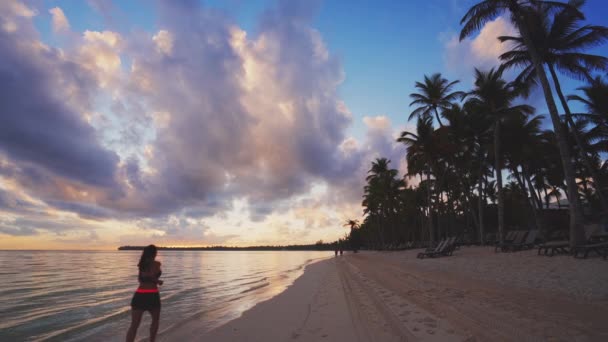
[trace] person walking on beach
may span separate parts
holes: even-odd
[[[134,341],[142,316],[145,311],[149,312],[152,318],[152,322],[150,328],[150,334],[149,341],[154,342],[158,331],[160,314],[161,304],[158,286],[163,284],[163,281],[158,279],[161,275],[161,263],[155,260],[157,253],[157,249],[155,245],[150,245],[144,248],[138,265],[139,271],[138,278],[139,282],[139,286],[133,296],[131,303],[132,310],[131,313],[132,320],[125,341],[130,342]]]

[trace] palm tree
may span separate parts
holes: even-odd
[[[554,1],[528,0],[484,0],[471,7],[461,20],[463,26],[460,36],[460,41],[478,30],[486,23],[502,13],[506,12],[510,13],[511,20],[519,31],[523,42],[527,48],[529,55],[544,93],[546,102],[551,118],[559,147],[562,164],[570,198],[576,199],[578,193],[570,150],[568,143],[566,129],[562,124],[547,76],[542,66],[543,62],[534,43],[527,21],[531,6],[541,3],[545,4],[545,10],[550,11],[569,8],[574,11],[578,11],[575,7],[568,4]],[[569,206],[570,210],[570,244],[573,246],[580,243],[584,237],[582,224],[583,220],[581,208],[577,200],[572,200]]]
[[[448,109],[452,106],[452,102],[461,96],[462,96],[462,92],[458,91],[451,92],[452,88],[459,82],[458,80],[451,82],[442,77],[440,73],[436,73],[429,77],[425,75],[424,78],[424,83],[416,82],[415,86],[419,91],[419,93],[413,93],[409,95],[413,100],[410,104],[410,106],[415,105],[419,106],[409,116],[408,121],[415,117],[426,116],[432,116],[433,113],[440,126],[444,126],[439,115],[439,109],[443,110]]]
[[[462,158],[469,161],[469,171],[473,176],[473,181],[476,177],[478,197],[477,199],[478,215],[477,221],[479,232],[479,240],[481,244],[484,244],[485,227],[484,222],[484,209],[486,202],[483,185],[485,178],[490,171],[487,163],[488,155],[488,148],[491,144],[492,138],[492,134],[493,118],[485,113],[483,108],[474,101],[468,101],[463,105],[464,123],[460,129],[456,126],[450,125],[451,128],[461,131],[462,138],[457,142],[466,148],[467,152]],[[447,112],[448,116],[451,113]]]
[[[348,219],[346,223],[343,226],[347,227],[346,226],[350,227],[351,231],[359,227],[360,225],[358,221],[359,220]]]
[[[374,219],[378,231],[380,247],[384,248],[387,242],[385,233],[389,233],[389,239],[393,238],[397,235],[394,229],[394,220],[393,215],[395,211],[397,191],[401,187],[401,183],[395,179],[398,173],[396,169],[389,169],[390,160],[383,158],[379,158],[374,161],[366,179],[368,183],[364,189],[364,195],[363,206],[365,207],[364,212]],[[385,232],[385,227],[391,228],[389,232]]]
[[[411,175],[426,172],[426,178],[428,214],[428,228],[431,245],[434,241],[434,230],[432,214],[432,206],[430,182],[431,176],[431,164],[436,153],[433,138],[432,116],[422,116],[418,118],[416,133],[404,131],[397,140],[407,146],[408,173]]]
[[[350,227],[350,232],[348,240],[350,243],[352,249],[355,253],[358,250],[360,242],[356,230],[361,227],[360,226],[359,221],[355,219],[348,219],[346,223],[342,226],[346,226]]]
[[[507,83],[502,77],[502,71],[493,68],[487,72],[483,72],[475,68],[476,79],[474,89],[466,95],[470,97],[470,101],[481,108],[486,113],[494,118],[494,142],[495,178],[497,183],[498,215],[498,227],[499,241],[502,243],[504,228],[504,200],[502,186],[501,136],[501,128],[504,118],[511,115],[525,115],[533,113],[534,109],[530,106],[526,105],[512,105],[512,102],[521,95],[521,90],[512,83]]]
[[[508,162],[508,166],[526,196],[526,203],[529,207],[536,226],[539,230],[543,231],[542,219],[538,213],[538,210],[542,209],[542,200],[538,197],[532,182],[532,177],[541,166],[543,159],[541,151],[543,144],[540,127],[544,118],[543,116],[528,117],[521,115],[513,115],[505,122],[504,137],[506,141],[518,142],[505,146],[505,158]]]
[[[578,79],[590,79],[590,71],[602,71],[608,69],[608,58],[601,56],[582,53],[582,50],[599,45],[608,39],[608,28],[601,26],[579,25],[583,18],[578,10],[585,2],[584,0],[570,1],[571,7],[561,8],[552,18],[543,3],[531,8],[527,16],[527,24],[530,28],[531,38],[541,59],[550,72],[557,93],[565,112],[566,124],[571,127],[575,126],[569,106],[564,95],[556,72],[556,68],[565,74]],[[501,67],[508,68],[519,67],[523,68],[516,80],[523,82],[535,82],[536,73],[527,48],[522,37],[503,36],[497,38],[502,42],[511,42],[516,43],[514,49],[499,56],[503,63]],[[586,169],[594,179],[598,177],[592,166],[591,160],[577,131],[572,129],[573,136],[578,146],[578,150]],[[604,212],[608,212],[608,203],[601,192],[597,192]],[[573,6],[577,10],[572,10]]]
[[[599,75],[594,79],[590,80],[589,84],[577,89],[583,92],[585,97],[577,95],[568,95],[568,101],[578,101],[585,105],[586,113],[574,114],[576,116],[589,121],[595,126],[592,130],[597,135],[603,136],[605,141],[608,137],[608,84]],[[604,151],[608,150],[608,148],[604,147]]]

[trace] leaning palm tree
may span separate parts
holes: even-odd
[[[516,115],[526,115],[534,112],[534,108],[527,105],[512,105],[513,101],[521,95],[522,90],[518,88],[512,83],[507,83],[502,77],[502,71],[494,69],[485,72],[475,69],[476,76],[474,89],[467,94],[471,102],[493,117],[494,121],[494,142],[495,178],[497,183],[498,215],[498,227],[499,241],[503,243],[504,223],[504,199],[502,185],[501,135],[501,129],[504,119],[509,116]]]
[[[451,108],[453,102],[461,96],[463,92],[451,90],[459,82],[458,80],[450,82],[446,79],[442,77],[439,72],[430,76],[424,76],[424,82],[416,82],[415,87],[420,91],[409,95],[413,100],[409,106],[417,105],[418,107],[409,116],[408,121],[415,117],[426,116],[430,116],[434,115],[440,126],[444,126],[439,115],[439,110],[445,110]]]
[[[360,225],[358,220],[354,219],[348,219],[346,223],[342,226],[349,227],[350,227],[350,232],[348,236],[350,238],[348,238],[351,247],[355,253],[358,249],[360,243],[357,230],[362,225]]]
[[[359,227],[359,221],[355,219],[356,220],[350,219],[348,219],[346,223],[342,226],[349,227],[353,230]]]
[[[530,0],[484,0],[471,7],[461,20],[463,27],[460,34],[460,41],[479,30],[483,25],[502,13],[509,13],[511,20],[519,31],[536,72],[536,76],[540,82],[556,135],[568,190],[569,197],[575,199],[578,193],[566,128],[562,125],[549,82],[543,66],[543,61],[533,40],[530,29],[527,23],[527,17],[532,7],[540,3],[546,4],[545,10],[552,11],[570,7],[572,11],[578,11],[575,7],[569,4],[552,1]],[[570,244],[575,245],[581,243],[584,237],[582,224],[583,218],[580,204],[574,199],[569,205],[570,213]]]
[[[546,9],[546,4],[540,3],[534,7],[530,8],[527,17],[527,24],[530,28],[531,38],[542,61],[547,67],[550,72],[557,95],[565,112],[566,124],[572,127],[576,126],[567,102],[562,90],[556,70],[577,79],[589,79],[591,71],[603,71],[608,69],[608,57],[601,56],[584,53],[583,50],[600,45],[608,39],[608,27],[588,25],[581,26],[580,22],[583,20],[578,9],[586,2],[582,0],[570,1],[571,7],[562,8],[552,16]],[[536,72],[526,45],[521,37],[502,36],[497,38],[502,42],[514,42],[514,49],[505,53],[500,56],[503,68],[523,67],[516,80],[526,83],[536,82]],[[572,129],[573,136],[577,144],[579,153],[585,167],[594,179],[598,179],[598,175],[594,171],[588,152],[576,130]],[[608,203],[602,193],[598,192],[603,211],[608,213]]]

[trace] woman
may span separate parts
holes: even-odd
[[[145,311],[149,311],[152,317],[152,322],[150,328],[150,341],[154,342],[158,329],[161,304],[159,295],[158,286],[163,284],[163,280],[158,280],[162,273],[160,268],[161,263],[155,260],[157,253],[157,248],[153,245],[149,245],[143,249],[142,255],[138,264],[139,272],[138,278],[139,282],[139,286],[134,295],[131,302],[132,312],[132,321],[125,341],[130,342],[134,341],[142,316]]]

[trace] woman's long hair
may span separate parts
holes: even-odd
[[[138,265],[139,271],[145,272],[149,270],[151,265],[155,258],[157,253],[157,249],[155,245],[149,245],[144,248],[139,262]]]

